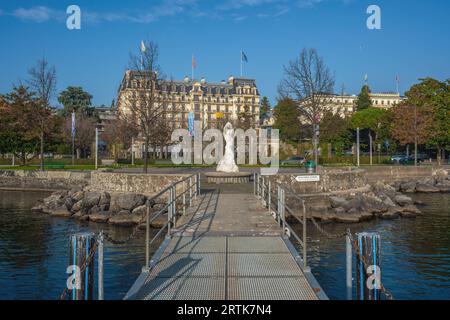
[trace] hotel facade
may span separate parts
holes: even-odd
[[[221,128],[227,121],[236,122],[241,114],[245,112],[251,119],[253,127],[259,127],[260,95],[254,79],[236,78],[230,76],[228,80],[217,83],[209,83],[203,78],[199,81],[185,77],[182,81],[156,80],[155,92],[163,108],[169,124],[173,129],[180,128],[188,128],[188,118],[189,114],[202,123],[203,128]],[[120,114],[130,112],[132,104],[139,104],[142,85],[139,79],[139,72],[127,70],[122,80],[118,93],[117,109]]]

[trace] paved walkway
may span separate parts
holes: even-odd
[[[299,256],[289,241],[281,236],[281,230],[266,208],[262,207],[254,195],[247,192],[251,185],[244,186],[225,186],[219,187],[207,186],[202,189],[202,194],[184,216],[178,220],[171,239],[163,243],[162,254],[155,266],[148,272],[143,272],[128,293],[126,299],[135,299],[216,300],[261,300],[265,299],[284,300],[313,300],[318,299],[316,287],[320,288],[314,280],[311,286],[311,275],[305,276],[299,265]]]

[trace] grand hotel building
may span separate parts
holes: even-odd
[[[188,114],[192,112],[195,120],[199,120],[203,123],[203,128],[218,128],[220,123],[233,122],[237,120],[240,113],[245,112],[251,119],[255,127],[259,126],[260,95],[254,79],[238,78],[231,77],[227,81],[223,81],[219,83],[209,83],[203,78],[199,81],[191,79],[187,77],[181,81],[158,80],[156,84],[156,94],[163,105],[164,110],[168,120],[172,128],[188,128]],[[118,112],[129,112],[131,104],[139,102],[141,84],[139,78],[139,72],[127,70],[122,80],[118,93],[118,99],[117,106]]]

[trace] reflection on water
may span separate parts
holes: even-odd
[[[0,299],[57,299],[64,288],[67,275],[65,271],[68,265],[68,238],[70,233],[85,231],[99,232],[102,228],[109,232],[114,238],[123,238],[129,235],[129,228],[115,228],[100,224],[81,222],[72,219],[51,217],[47,215],[33,213],[29,210],[37,200],[45,197],[48,193],[28,192],[18,192],[0,191]],[[139,233],[128,245],[113,245],[109,243],[105,243],[105,299],[122,299],[138,275],[144,262],[143,234]]]
[[[335,233],[345,232],[348,227],[352,232],[369,231],[378,231],[381,235],[381,243],[382,279],[384,284],[393,294],[396,299],[450,299],[450,196],[446,194],[417,194],[412,197],[427,204],[421,208],[424,215],[413,219],[407,218],[392,220],[377,220],[355,225],[345,225],[341,224],[326,226],[327,231]],[[312,225],[308,225],[309,244],[309,262],[313,272],[325,291],[331,299],[345,299],[345,239],[334,239],[330,240],[319,234]]]

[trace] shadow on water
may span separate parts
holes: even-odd
[[[393,294],[396,299],[450,299],[450,198],[448,194],[414,194],[413,199],[421,201],[427,205],[420,207],[424,215],[416,218],[402,218],[391,220],[375,220],[358,224],[342,224],[326,225],[325,230],[332,233],[342,233],[349,227],[353,233],[365,231],[378,231],[381,235],[382,280],[384,284]],[[346,299],[345,282],[345,239],[328,239],[317,231],[313,225],[308,225],[308,258],[313,272],[320,284],[331,299]]]
[[[0,191],[0,299],[57,299],[64,288],[67,276],[65,272],[68,265],[68,238],[71,233],[88,231],[97,232],[103,229],[109,233],[115,238],[126,238],[129,234],[131,228],[116,228],[103,224],[88,223],[70,219],[53,217],[43,214],[32,213],[30,209],[38,200],[44,198],[49,193],[35,192],[18,192]],[[105,299],[122,299],[125,294],[139,274],[144,263],[145,249],[143,232],[139,232],[135,239],[124,245],[105,244]],[[156,250],[159,244],[155,244],[152,250]],[[157,230],[152,231],[155,235]]]

